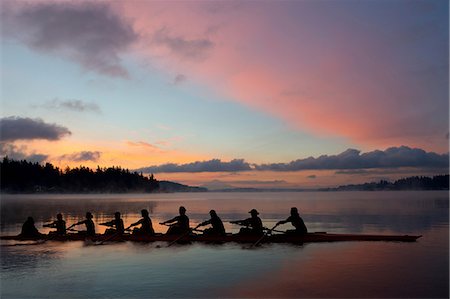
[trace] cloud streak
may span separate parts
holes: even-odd
[[[449,162],[449,154],[437,154],[433,152],[427,152],[421,149],[411,148],[404,146],[400,147],[393,147],[389,148],[384,151],[377,150],[365,153],[361,153],[358,149],[349,149],[337,155],[324,155],[317,158],[311,157],[304,159],[300,159],[287,163],[279,163],[256,165],[255,170],[288,171],[313,170],[352,169],[389,168],[411,167],[424,168],[448,168]]]
[[[300,159],[286,163],[256,164],[251,164],[241,159],[236,159],[229,162],[224,162],[218,159],[206,161],[197,161],[192,163],[182,164],[169,163],[158,166],[151,166],[138,169],[138,171],[149,173],[204,172],[229,172],[254,171],[267,171],[290,172],[309,170],[340,170],[340,173],[344,170],[363,172],[366,169],[378,168],[382,169],[411,167],[412,168],[423,168],[446,169],[448,172],[449,158],[449,154],[438,154],[420,149],[403,146],[389,148],[384,151],[378,150],[365,153],[355,149],[349,149],[337,155],[323,155],[316,158],[312,157],[304,159]],[[308,177],[312,179],[317,177],[315,174]]]
[[[97,104],[90,102],[85,102],[81,100],[74,99],[62,100],[56,98],[52,100],[47,102],[40,106],[41,107],[49,109],[62,109],[69,110],[77,112],[92,112],[99,113],[101,112],[100,108]]]
[[[62,56],[78,63],[85,69],[97,72],[106,75],[116,77],[128,77],[128,71],[122,66],[120,56],[139,38],[130,25],[114,13],[106,3],[98,2],[83,2],[75,4],[68,2],[59,2],[28,4],[8,2],[3,6],[2,18],[3,36],[16,39],[24,43],[29,47],[35,50],[49,54]]]
[[[46,123],[41,119],[24,118],[15,116],[0,118],[0,141],[5,142],[12,142],[18,140],[28,140],[41,139],[53,141],[71,135],[71,131],[67,128],[59,125]]]
[[[82,152],[78,152],[70,154],[63,155],[59,157],[62,160],[69,160],[75,162],[92,161],[94,162],[99,160],[101,156],[101,152],[97,151],[80,151]]]
[[[167,48],[174,54],[181,58],[193,60],[201,60],[205,59],[215,44],[210,40],[206,38],[190,39],[180,36],[176,36],[171,34],[166,28],[162,28],[154,33],[153,39],[153,43],[157,45],[163,46]]]
[[[0,156],[4,157],[6,156],[11,159],[16,160],[26,160],[35,163],[41,163],[47,160],[49,156],[45,154],[35,153],[27,153],[27,147],[23,145],[21,146],[17,146],[13,144],[8,143],[0,142]]]
[[[192,163],[182,164],[169,163],[157,166],[153,166],[141,168],[137,170],[142,172],[149,173],[164,173],[187,172],[225,172],[246,171],[251,170],[250,164],[241,159],[235,159],[228,162],[224,162],[219,159],[214,159],[206,161],[197,161]]]

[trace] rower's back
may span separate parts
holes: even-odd
[[[35,237],[40,235],[40,234],[36,227],[35,228],[34,220],[32,217],[28,217],[26,221],[24,223],[21,231],[20,236],[27,237]]]

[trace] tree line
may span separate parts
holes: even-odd
[[[112,167],[104,168],[98,167],[94,170],[83,166],[72,168],[67,167],[63,170],[49,163],[42,164],[34,163],[24,160],[12,160],[6,157],[0,163],[0,174],[1,181],[0,188],[2,192],[15,193],[34,193],[38,192],[47,193],[114,193],[137,192],[152,192],[159,189],[159,183],[154,177],[152,173],[148,178],[141,173],[131,172],[127,169],[119,167]]]
[[[342,191],[362,190],[365,191],[390,190],[449,190],[449,174],[445,175],[437,175],[432,177],[420,176],[415,176],[404,178],[391,182],[385,180],[381,180],[378,182],[367,183],[354,185],[348,185],[340,186],[336,188],[331,188],[331,190]]]

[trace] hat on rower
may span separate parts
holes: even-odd
[[[254,214],[258,215],[259,214],[257,210],[256,209],[252,209],[252,210],[247,213],[249,213],[253,215]]]

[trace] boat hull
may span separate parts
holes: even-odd
[[[277,234],[265,236],[261,239],[261,236],[244,235],[234,234],[228,234],[225,236],[208,236],[195,234],[183,236],[158,234],[154,236],[148,236],[127,234],[121,235],[98,235],[91,237],[87,237],[81,234],[68,234],[63,236],[47,235],[43,235],[36,237],[8,236],[1,236],[0,240],[33,241],[41,240],[56,241],[78,241],[91,240],[97,242],[123,241],[140,242],[172,242],[176,241],[183,242],[222,243],[254,243],[260,240],[258,243],[285,243],[300,244],[305,243],[328,242],[361,241],[386,241],[409,242],[414,242],[422,236],[400,235],[380,235],[358,234],[332,234],[320,232],[321,233],[309,233],[305,235],[301,235]]]

